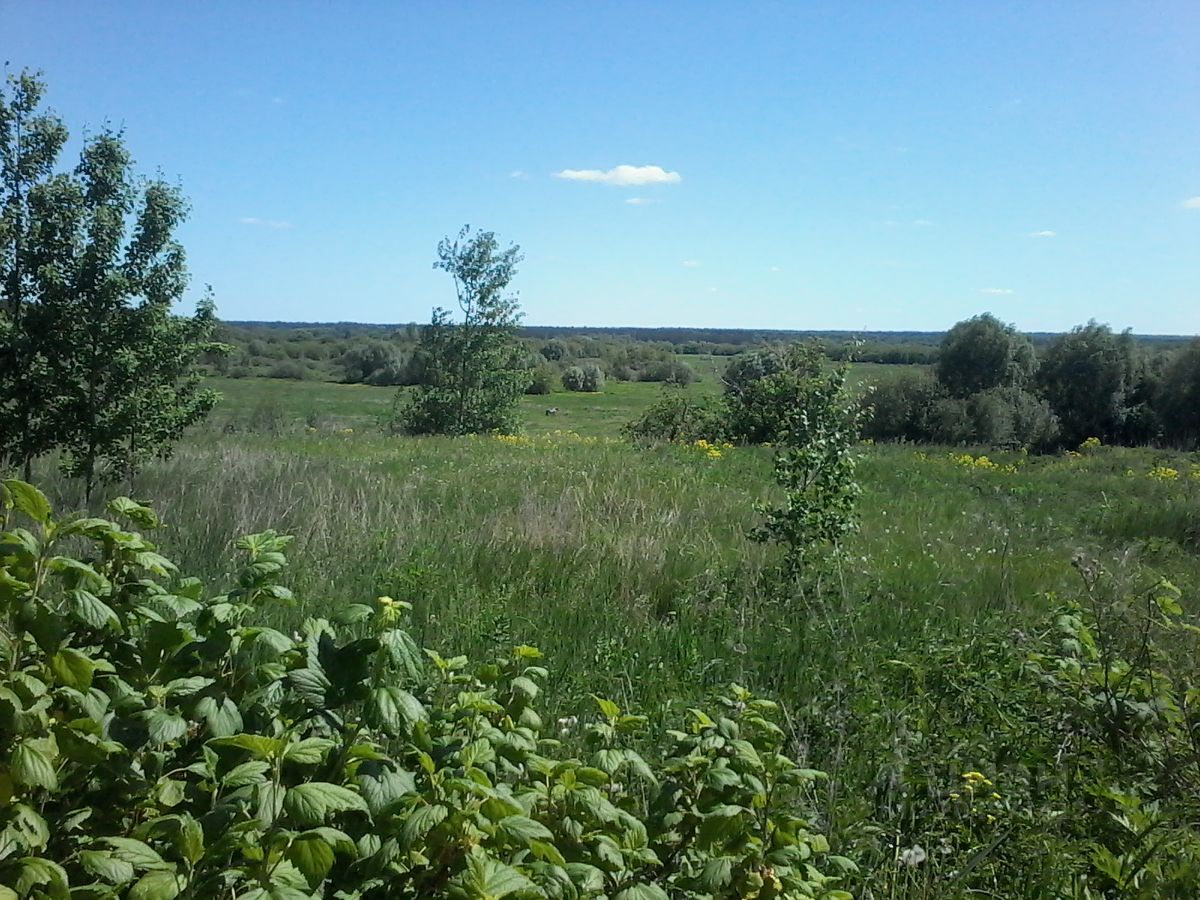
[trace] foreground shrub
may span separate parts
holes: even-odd
[[[871,896],[965,897],[1188,898],[1200,896],[1200,697],[1194,687],[1195,630],[1185,620],[1175,587],[1164,581],[1136,587],[1120,574],[1079,559],[1083,588],[1078,599],[1051,598],[1046,630],[1013,630],[1003,616],[975,624],[964,636],[939,632],[873,671],[853,674],[855,702],[848,722],[842,710],[802,726],[816,736],[832,731],[856,747],[856,765],[876,778],[873,791],[845,796],[834,814],[844,835],[857,832],[856,855],[868,864]]]
[[[268,531],[238,542],[245,562],[231,591],[208,597],[198,580],[181,577],[139,532],[100,518],[55,519],[44,496],[26,483],[4,482],[0,523],[0,897],[232,898],[611,897],[627,900],[675,897],[848,897],[812,864],[828,845],[795,814],[800,793],[820,774],[799,768],[782,753],[783,731],[770,719],[774,706],[736,687],[715,718],[693,709],[657,771],[624,744],[645,722],[600,698],[598,718],[582,728],[582,756],[567,755],[559,741],[545,736],[535,703],[547,674],[533,648],[520,646],[511,657],[471,669],[464,658],[422,652],[402,626],[407,605],[383,596],[372,605],[344,604],[331,620],[311,618],[291,637],[261,623],[292,594],[278,583],[289,538]],[[152,510],[125,498],[110,503],[110,513],[139,529],[159,526]],[[852,871],[850,862],[830,856],[828,862]]]

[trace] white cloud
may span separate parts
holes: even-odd
[[[242,224],[273,229],[290,229],[294,227],[293,223],[283,220],[264,219],[259,217],[243,217],[239,220]]]
[[[696,260],[692,260],[683,260],[681,264],[685,267],[692,268],[700,267],[701,265],[700,261]]]
[[[649,165],[643,166],[619,165],[606,171],[595,169],[566,169],[555,173],[555,177],[566,180],[577,181],[594,182],[618,186],[636,186],[652,184],[670,184],[679,183],[682,179],[678,172],[668,171],[659,166]]]
[[[782,267],[780,266],[771,266],[769,270],[772,272],[780,272],[782,271]]]
[[[912,221],[912,225],[920,227],[926,227],[934,225],[933,221],[925,219],[916,219]]]
[[[1184,201],[1182,205],[1184,208],[1193,209],[1200,209],[1200,196],[1195,196]]]
[[[519,169],[509,172],[509,177],[513,179],[524,180],[528,180],[531,176]]]
[[[1010,295],[1015,292],[1011,289],[1001,288],[986,288],[980,289],[980,293],[991,295]]]
[[[709,293],[718,293],[719,289],[718,288],[714,286],[710,286],[708,289]]]
[[[1036,238],[1051,238],[1056,237],[1056,232],[1052,230],[1042,230],[1038,231],[1030,232],[1028,236]]]
[[[631,197],[624,200],[624,203],[631,205],[649,205],[657,202],[657,200],[653,198],[641,197]]]

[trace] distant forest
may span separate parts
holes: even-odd
[[[617,380],[689,380],[686,357],[732,357],[759,345],[817,340],[830,360],[845,360],[852,351],[858,361],[902,365],[932,365],[945,332],[907,331],[793,330],[669,327],[658,328],[526,325],[517,332],[530,350],[531,365],[543,361],[559,371],[574,363],[596,363]],[[419,377],[413,355],[422,326],[417,323],[384,324],[233,321],[221,324],[221,339],[233,348],[232,354],[208,360],[211,371],[232,377],[260,377],[397,384],[411,384]],[[1189,336],[1133,335],[1134,342],[1150,352],[1175,350],[1189,343]],[[1044,346],[1058,335],[1044,332],[1027,334],[1036,347]]]

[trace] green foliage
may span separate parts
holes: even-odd
[[[1185,684],[1173,646],[1196,647],[1197,630],[1185,621],[1175,587],[1161,580],[1139,590],[1087,559],[1077,560],[1084,585],[1081,599],[1061,603],[1052,596],[1049,627],[1035,631],[1014,630],[1007,636],[988,628],[956,639],[942,633],[916,651],[891,660],[874,683],[860,683],[853,738],[879,770],[875,795],[863,804],[873,824],[860,834],[859,849],[877,873],[875,889],[884,894],[930,897],[979,895],[1096,898],[1193,897],[1200,888],[1200,832],[1195,827],[1200,791],[1200,761],[1194,739],[1200,716],[1197,692]]]
[[[1162,380],[1158,387],[1158,405],[1161,410],[1167,439],[1180,446],[1195,447],[1200,444],[1200,338],[1192,341],[1171,360],[1163,374]]]
[[[667,389],[660,400],[645,410],[641,416],[623,426],[622,432],[627,438],[642,443],[653,443],[657,442],[690,444],[702,439],[715,443],[720,442],[724,436],[724,407],[708,396],[695,397],[682,391]]]
[[[183,578],[140,532],[159,526],[153,510],[121,497],[108,510],[129,525],[97,518],[55,518],[43,494],[26,483],[4,482],[0,540],[0,882],[15,897],[404,897],[849,897],[813,864],[828,844],[797,815],[800,799],[819,774],[790,762],[770,704],[735,686],[716,719],[693,709],[656,770],[626,744],[646,722],[597,697],[598,717],[583,727],[580,756],[567,755],[559,739],[546,737],[535,705],[547,675],[534,648],[519,646],[510,657],[470,669],[465,658],[421,651],[403,626],[407,605],[382,596],[373,604],[345,604],[329,619],[309,618],[292,637],[260,623],[293,595],[279,583],[289,538],[269,531],[238,542],[244,561],[231,590],[211,598],[197,579]]]
[[[1061,422],[1064,441],[1070,446],[1078,444],[1091,435],[1107,442],[1119,442],[1131,407],[1130,396],[1135,386],[1137,367],[1132,340],[1128,332],[1117,336],[1109,326],[1091,322],[1053,340],[1044,353],[1038,379],[1042,392]]]
[[[514,335],[520,316],[517,298],[505,292],[522,258],[516,244],[502,251],[492,231],[473,234],[466,225],[454,241],[447,238],[440,242],[434,267],[448,272],[454,281],[462,322],[454,323],[448,310],[435,309],[431,324],[421,332],[420,349],[424,364],[421,384],[401,402],[397,410],[398,428],[412,434],[461,435],[494,431],[509,433],[516,429],[515,405],[530,381],[523,350]]]
[[[553,393],[556,387],[560,382],[553,369],[549,365],[534,365],[529,372],[529,383],[525,390],[527,395],[547,395]]]
[[[603,391],[605,378],[603,370],[595,364],[586,364],[582,366],[571,366],[564,370],[561,376],[561,381],[564,388],[569,391],[593,393]]]
[[[818,386],[823,368],[820,347],[815,344],[794,344],[760,349],[735,358],[727,369],[724,377],[727,429],[731,439],[748,443],[766,443],[783,442],[794,425],[796,412],[813,398],[809,396]]]
[[[973,424],[971,441],[1002,449],[1030,449],[1038,451],[1053,449],[1057,444],[1060,429],[1058,420],[1046,402],[1020,388],[1013,386],[1002,386],[979,392],[969,399],[968,408]]]
[[[128,477],[155,455],[166,454],[185,428],[202,418],[213,408],[218,395],[201,388],[193,368],[200,355],[223,349],[211,341],[215,320],[211,299],[204,297],[191,319],[170,313],[188,283],[183,250],[173,236],[188,209],[178,188],[159,179],[137,184],[121,135],[107,129],[85,140],[77,167],[70,173],[51,174],[66,133],[54,117],[33,115],[43,87],[36,77],[25,74],[11,79],[12,101],[0,90],[0,155],[4,169],[0,198],[5,214],[0,236],[0,341],[6,364],[0,368],[0,413],[5,423],[0,455],[24,466],[53,449],[61,449],[64,471],[82,478],[88,495],[98,483]]]
[[[856,458],[854,447],[858,443],[862,409],[845,391],[845,367],[841,365],[828,374],[811,377],[804,386],[802,401],[787,403],[781,410],[774,474],[785,495],[781,504],[759,506],[765,521],[753,532],[757,540],[774,542],[784,548],[783,573],[792,580],[818,567],[829,547],[837,548],[841,539],[856,527],[856,504],[861,490],[855,478]],[[763,383],[786,386],[791,394],[793,373],[771,375],[752,383],[748,391]]]
[[[1032,343],[1016,331],[1015,326],[1001,322],[988,312],[956,324],[944,337],[940,346],[936,370],[939,381],[953,397],[962,397],[999,387],[1022,387],[1032,376],[1037,364]]]
[[[922,368],[902,371],[875,384],[873,392],[862,400],[868,411],[864,414],[863,435],[873,440],[929,441],[932,428],[934,405],[944,397],[944,389],[932,374]]]

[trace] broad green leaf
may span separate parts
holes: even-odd
[[[186,783],[180,780],[163,777],[156,783],[153,793],[154,798],[159,805],[166,808],[173,808],[184,800]]]
[[[574,862],[568,862],[564,867],[576,888],[586,894],[592,894],[604,891],[605,885],[604,873],[598,868],[589,864]]]
[[[414,809],[404,819],[399,836],[402,848],[412,849],[418,841],[447,817],[448,811],[445,806],[424,804]]]
[[[270,767],[266,761],[260,760],[251,760],[234,767],[221,779],[222,785],[226,788],[231,790],[240,787],[263,782]]]
[[[84,692],[90,689],[94,674],[98,667],[96,662],[80,651],[70,647],[66,647],[54,654],[50,661],[50,668],[60,683]]]
[[[701,882],[705,890],[714,895],[718,895],[732,882],[733,859],[729,857],[710,857],[705,862],[701,877]]]
[[[164,861],[159,853],[147,844],[140,840],[124,837],[103,837],[98,841],[111,847],[112,857],[130,863],[136,870],[172,870],[171,864]]]
[[[553,834],[546,826],[529,817],[522,815],[515,815],[504,818],[498,823],[498,827],[510,838],[522,846],[529,847],[532,841],[553,841]]]
[[[283,802],[285,810],[300,823],[311,825],[322,825],[333,814],[350,811],[368,812],[366,804],[360,795],[345,787],[327,782],[309,782],[289,788]]]
[[[511,681],[511,688],[514,694],[528,701],[534,700],[540,692],[539,686],[530,679],[524,676],[518,676]]]
[[[282,759],[301,765],[316,765],[320,763],[331,749],[336,746],[334,741],[325,738],[309,737],[285,746]]]
[[[263,827],[269,827],[274,824],[282,812],[287,789],[273,782],[269,781],[258,785],[255,789],[256,797],[256,818]]]
[[[324,672],[319,669],[311,666],[290,671],[286,675],[289,686],[301,699],[314,706],[323,706],[331,684]]]
[[[531,840],[529,843],[529,849],[535,858],[558,866],[565,866],[565,860],[557,848],[551,843],[538,840]]]
[[[68,892],[69,879],[65,871],[59,864],[47,859],[32,857],[26,857],[18,860],[19,874],[14,886],[19,897],[28,897],[33,895],[34,890],[45,884],[46,890],[40,892],[44,897],[65,898]]]
[[[187,732],[187,723],[179,714],[169,712],[159,707],[154,707],[141,714],[141,718],[146,724],[151,742],[158,745],[164,745],[182,738]]]
[[[467,869],[460,877],[463,884],[473,895],[488,900],[505,897],[515,893],[536,890],[536,886],[527,878],[515,869],[490,857],[476,846],[467,857]]]
[[[669,895],[657,885],[646,883],[629,886],[616,894],[614,900],[670,900]]]
[[[127,900],[172,900],[181,892],[183,884],[181,879],[173,870],[149,871],[132,885],[127,895]]]
[[[335,858],[334,849],[321,836],[309,833],[298,836],[287,849],[286,856],[306,877],[309,887],[315,889],[325,878],[333,866]]]
[[[593,695],[593,698],[597,704],[602,714],[608,719],[613,720],[617,718],[620,713],[620,709],[618,705],[612,701]]]
[[[89,591],[82,589],[75,589],[66,592],[67,608],[69,612],[90,626],[99,629],[119,626],[119,619],[114,610]]]
[[[51,505],[44,494],[37,488],[30,484],[17,480],[4,480],[4,485],[15,508],[43,526],[49,522],[52,511]]]
[[[51,790],[57,789],[58,781],[52,759],[41,749],[26,740],[14,746],[10,759],[10,774],[16,784],[32,787],[41,787]]]
[[[96,877],[100,878],[114,886],[119,886],[133,879],[135,872],[133,865],[125,860],[118,859],[108,851],[102,851],[84,850],[79,855],[79,860],[84,869]]]
[[[333,614],[332,620],[336,625],[347,626],[369,620],[374,614],[374,608],[363,604],[352,603],[341,607]]]
[[[195,715],[205,722],[207,732],[211,737],[221,738],[237,734],[243,727],[243,720],[236,704],[228,697],[208,697],[200,698],[195,707]]]
[[[353,840],[345,833],[338,829],[327,826],[320,826],[304,833],[301,837],[311,835],[319,837],[334,849],[335,853],[351,856],[357,855],[357,848]]]
[[[371,705],[380,726],[391,735],[399,735],[403,724],[410,727],[418,721],[427,719],[427,713],[418,700],[409,693],[397,687],[391,686],[373,689],[371,697]]]
[[[181,697],[194,695],[209,685],[213,683],[214,679],[198,676],[173,679],[165,685],[165,697]]]
[[[282,744],[279,740],[260,735],[247,734],[243,733],[226,737],[215,738],[207,742],[209,746],[218,747],[231,747],[249,751],[256,759],[269,759],[275,757],[282,748]]]

